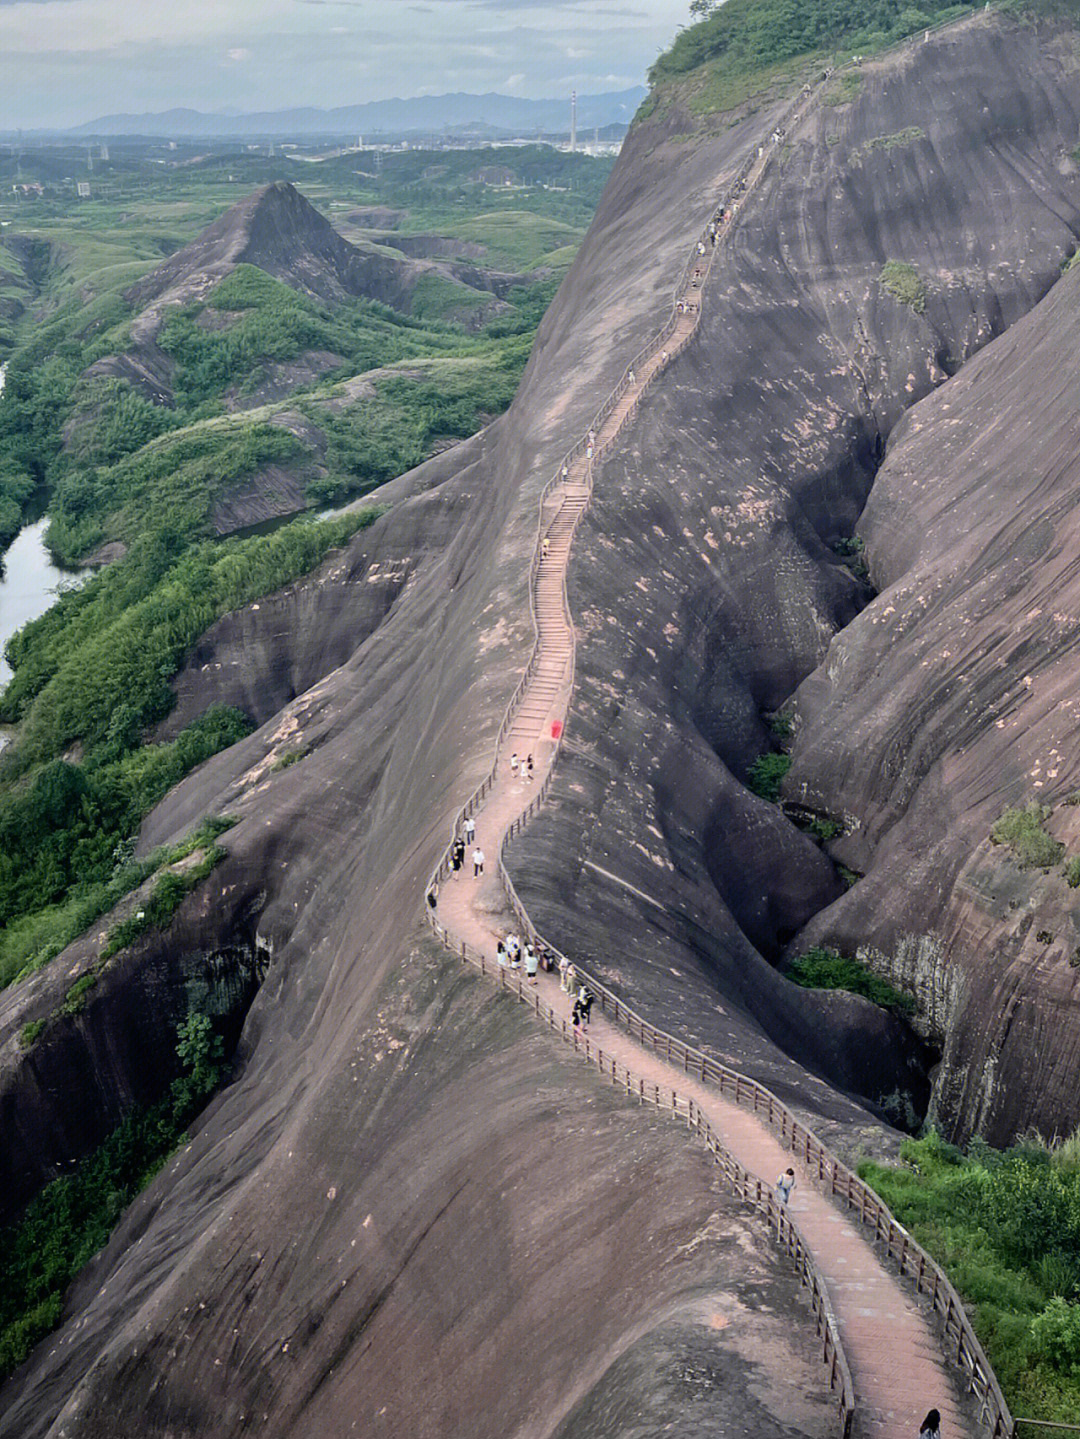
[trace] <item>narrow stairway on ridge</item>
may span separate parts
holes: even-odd
[[[436,898],[436,929],[453,949],[481,956],[497,975],[496,944],[516,923],[506,895],[501,857],[507,835],[525,811],[531,812],[555,762],[571,695],[575,635],[563,601],[574,533],[592,492],[595,465],[634,413],[644,389],[694,334],[701,292],[697,277],[678,296],[673,325],[633,367],[634,378],[608,413],[599,417],[582,454],[574,455],[541,502],[540,536],[534,561],[535,663],[504,729],[487,792],[479,807],[467,807],[477,826],[477,841],[491,862],[482,875],[470,878],[470,866],[451,874],[445,857],[429,890]],[[900,1432],[916,1432],[927,1394],[935,1394],[950,1434],[975,1434],[925,1307],[889,1269],[855,1221],[840,1213],[814,1186],[814,1176],[795,1159],[800,1174],[792,1212],[828,1285],[854,1381],[859,1434],[884,1438]],[[639,1046],[627,1035],[600,1018],[595,1035],[605,1051],[654,1084],[693,1098],[735,1158],[765,1181],[793,1157],[758,1120]],[[569,1021],[571,1001],[552,976],[537,977],[537,993]],[[736,217],[730,215],[708,255],[709,265],[729,236]],[[531,778],[510,758],[535,760]],[[766,170],[767,151],[753,169],[753,183]]]

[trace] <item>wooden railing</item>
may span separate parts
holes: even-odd
[[[643,1105],[647,1103],[681,1120],[699,1135],[713,1155],[732,1191],[766,1218],[778,1242],[790,1256],[809,1295],[821,1343],[831,1391],[837,1394],[840,1439],[849,1439],[855,1410],[854,1385],[839,1336],[839,1330],[826,1283],[814,1265],[811,1251],[786,1207],[778,1201],[773,1187],[745,1168],[724,1144],[697,1103],[674,1088],[663,1087],[639,1075],[595,1043],[578,1028],[567,1023],[518,972],[513,974],[454,936],[432,914],[431,923],[435,934],[449,949],[529,1007],[536,1017],[611,1081],[612,1085]]]
[[[941,1318],[943,1348],[962,1373],[966,1386],[979,1401],[980,1419],[993,1439],[1014,1436],[1016,1424],[960,1299],[943,1270],[907,1232],[877,1193],[831,1153],[819,1138],[768,1088],[653,1025],[629,1007],[620,997],[575,962],[576,973],[596,997],[601,1011],[639,1042],[672,1065],[717,1088],[722,1096],[751,1111],[802,1161],[821,1189],[854,1213],[893,1260],[902,1275],[912,1280],[919,1294],[925,1295]],[[539,794],[524,815],[511,826],[500,850],[500,868],[513,912],[525,938],[559,960],[563,955],[536,931],[505,869],[505,848],[539,801]]]
[[[979,1402],[980,1419],[992,1439],[1014,1439],[1017,1426],[956,1291],[940,1267],[903,1228],[877,1194],[847,1167],[766,1087],[651,1024],[577,964],[577,973],[595,994],[604,1013],[646,1047],[706,1083],[718,1085],[721,1094],[753,1112],[801,1159],[820,1186],[857,1216],[942,1320],[942,1346]],[[671,1091],[671,1110],[686,1117],[707,1142],[735,1191],[767,1215],[810,1291],[832,1390],[838,1390],[841,1439],[850,1434],[855,1408],[854,1390],[824,1280],[817,1272],[805,1242],[767,1184],[744,1169],[725,1147],[693,1102]],[[572,445],[541,492],[535,549],[529,572],[529,601],[535,636],[533,652],[506,709],[495,741],[493,767],[462,809],[427,889],[431,897],[450,869],[450,848],[464,820],[477,811],[496,780],[499,751],[543,651],[535,605],[535,581],[541,561],[545,503],[572,463],[587,451],[587,437]],[[707,254],[697,254],[698,239],[677,285],[670,318],[639,350],[589,426],[597,435],[630,386],[630,379],[675,332],[679,322],[678,301],[684,297],[695,268],[703,268],[700,296],[720,242],[713,246],[706,222],[701,234]],[[557,960],[563,956],[537,932],[510,878],[505,862],[508,845],[537,811],[550,790],[565,727],[555,743],[546,775],[526,809],[511,823],[498,848],[497,871],[522,934]],[[625,1084],[629,1095],[667,1108],[667,1093],[638,1079],[603,1053],[572,1029],[518,979],[517,996],[526,1002],[532,995],[536,1014],[603,1069],[606,1061],[614,1083]],[[774,153],[768,144],[748,160],[729,185],[741,197],[761,178]],[[424,911],[438,939],[484,973],[493,973],[493,965],[445,930],[428,904]],[[636,402],[602,447],[596,446],[585,475],[590,494],[595,465],[636,411]],[[777,123],[783,130],[796,119],[813,93],[807,86]],[[563,603],[571,640],[571,683],[577,655],[564,571]],[[696,322],[669,354],[669,361],[690,341]],[[495,968],[500,985],[513,988],[504,970]]]

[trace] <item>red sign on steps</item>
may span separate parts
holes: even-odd
[[[553,740],[557,740],[560,738],[563,728],[563,723],[559,720],[554,720],[551,725],[551,736]]]

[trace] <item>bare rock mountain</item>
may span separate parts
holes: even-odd
[[[106,1131],[125,1106],[141,1051],[167,1043],[181,974],[249,940],[266,974],[246,1013],[234,1072],[191,1141],[134,1207],[72,1296],[65,1323],[8,1387],[0,1436],[351,1433],[600,1436],[622,1392],[641,1405],[668,1401],[666,1355],[694,1356],[706,1329],[722,1334],[722,1375],[740,1400],[698,1411],[710,1433],[816,1433],[814,1416],[790,1408],[808,1373],[769,1330],[747,1366],[764,1251],[739,1232],[704,1159],[653,1120],[629,1113],[429,941],[419,899],[458,806],[486,771],[500,718],[530,650],[527,583],[540,490],[643,341],[669,314],[672,285],[704,220],[785,113],[782,100],[752,112],[702,118],[672,107],[633,129],[585,244],[542,327],[515,406],[486,432],[384,489],[391,510],[310,580],[221,622],[179,688],[243,701],[262,728],[180,784],[144,825],[144,846],[181,834],[207,811],[236,815],[226,859],[162,934],[148,934],[125,954],[115,982],[89,992],[85,1009],[21,1052],[18,1029],[60,999],[82,961],[74,951],[0,998],[0,1085],[9,1102],[34,1094],[34,1129],[0,1156],[16,1180],[28,1162],[59,1166]],[[951,663],[930,627],[921,654],[898,628],[882,664],[896,664],[899,713],[884,705],[859,744],[876,660],[868,590],[832,549],[853,532],[898,419],[973,357],[974,385],[1035,394],[1018,355],[997,366],[993,341],[1051,292],[1080,229],[1080,184],[1073,163],[1080,95],[1072,32],[982,15],[867,65],[850,105],[812,104],[747,202],[710,280],[696,338],[656,385],[603,473],[572,561],[571,598],[580,629],[578,684],[552,801],[512,853],[515,876],[540,926],[658,1018],[773,1082],[845,1144],[889,1145],[880,1115],[927,1103],[930,1055],[900,1022],[855,997],[794,990],[773,966],[828,908],[886,955],[923,898],[923,928],[961,924],[949,885],[870,903],[900,876],[902,843],[931,850],[948,810],[938,797],[955,771],[990,814],[1000,797],[956,756],[965,741],[951,720],[917,721],[942,701],[917,681]],[[917,453],[919,409],[895,444],[918,470],[898,469],[865,519],[875,582],[899,587],[944,552],[950,504],[970,535],[954,559],[991,596],[1010,576],[1051,616],[1038,566],[1066,562],[1068,486],[1038,475],[1066,449],[1059,421],[1025,484],[1041,526],[1016,560],[1017,521],[983,456],[987,504],[964,509],[961,460]],[[744,785],[750,763],[772,740],[765,717],[802,687],[791,795],[858,821],[868,874],[845,896],[832,857]],[[1040,1012],[1029,1031],[1064,1057],[1077,1031],[1057,962],[1021,971]],[[941,811],[905,832],[878,780],[891,726],[905,736],[916,809]],[[1006,668],[1032,676],[1033,718],[1063,690],[1065,674],[1002,645]],[[1071,277],[1027,323],[1068,339]],[[881,281],[888,260],[914,268],[925,303],[907,307]],[[967,1055],[1013,1019],[987,1003],[963,1033]],[[1073,735],[1064,703],[1044,729],[1040,776]],[[963,609],[963,584],[937,575],[911,617],[925,628],[937,593]],[[968,917],[1018,897],[971,872]],[[958,874],[986,837],[980,810],[949,854]],[[864,681],[847,692],[840,657],[848,629]],[[64,1124],[66,1093],[90,1089],[81,1131]],[[997,1082],[1015,1086],[1027,1072],[1003,1043]],[[826,744],[830,708],[852,732],[840,748]],[[1015,756],[1008,794],[1019,796],[1034,764]],[[926,734],[936,757],[922,780],[914,759]],[[284,748],[307,750],[302,762],[274,769]],[[1050,621],[1024,618],[1037,644]]]
[[[813,921],[811,933],[838,939],[919,996],[923,1030],[945,1050],[934,1111],[952,1129],[1004,1141],[1026,1125],[1068,1133],[1080,1120],[1075,1080],[1080,1044],[1080,902],[1063,862],[1080,851],[1077,660],[1080,637],[1080,431],[1075,403],[1080,370],[1080,274],[1073,270],[1035,309],[902,420],[859,523],[879,596],[838,638],[796,695],[801,722],[789,792],[848,817],[850,830],[836,853],[867,878]],[[1059,859],[1025,869],[1023,854],[990,842],[990,831],[1006,806],[1044,808],[1048,833],[1062,846]]]
[[[815,107],[783,141],[782,153],[742,212],[733,249],[714,272],[696,340],[643,405],[638,425],[610,462],[576,547],[569,590],[584,635],[570,730],[575,739],[556,779],[556,801],[523,836],[513,874],[542,929],[589,960],[671,1026],[711,1041],[804,1103],[806,1095],[747,1032],[746,1015],[815,1071],[901,1118],[927,1098],[899,1035],[882,1033],[876,1062],[849,1032],[817,1021],[817,1006],[774,971],[785,953],[824,938],[846,947],[896,948],[879,887],[864,879],[842,898],[835,865],[781,811],[746,790],[751,761],[774,744],[767,720],[821,664],[817,688],[835,686],[846,702],[815,723],[814,750],[838,758],[803,787],[802,738],[787,794],[808,817],[860,826],[866,734],[876,732],[891,761],[874,782],[891,816],[907,801],[891,784],[904,767],[895,761],[942,700],[924,663],[898,647],[879,691],[842,668],[847,632],[870,633],[884,601],[855,621],[869,593],[834,548],[853,532],[896,420],[1051,289],[1080,232],[1080,177],[1071,156],[1080,106],[1071,35],[978,18],[863,67],[850,103]],[[1013,1094],[1011,1117],[1076,1122],[1075,1097],[1065,1082],[1076,1019],[1053,1030],[1055,1088],[1035,1099],[1019,1073],[996,1072],[996,1086]],[[914,875],[900,863],[890,874],[892,914],[926,918],[936,911],[932,864]],[[984,525],[1022,527],[1004,474],[984,499]],[[989,596],[1021,561],[1003,533],[985,560]],[[971,1009],[969,1044],[997,1049],[992,1003]],[[887,289],[890,260],[918,282],[908,305]],[[856,837],[834,857],[859,872],[869,865],[866,842]],[[938,493],[929,437],[917,496]],[[908,507],[909,537],[930,520],[914,497]],[[913,822],[908,854],[929,844],[929,833]],[[945,580],[930,567],[923,591],[928,604]],[[963,1127],[959,1111],[938,1102],[940,1121]],[[1023,683],[1004,654],[1002,684]],[[936,788],[940,825],[954,812]],[[1051,978],[1047,1001],[1055,1009],[1062,979]],[[940,1046],[944,1025],[919,1025]]]

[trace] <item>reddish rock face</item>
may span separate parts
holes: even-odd
[[[541,488],[645,339],[668,315],[672,285],[711,205],[779,120],[781,104],[748,117],[696,120],[674,110],[633,131],[586,243],[543,327],[515,407],[481,436],[384,489],[391,511],[311,580],[220,623],[178,685],[182,706],[241,697],[263,727],[179,785],[144,826],[144,846],[176,836],[209,811],[235,814],[226,860],[133,966],[122,1017],[92,1005],[33,1060],[35,1093],[62,1112],[66,1082],[100,1046],[124,1054],[110,1024],[137,1025],[157,974],[180,969],[188,947],[209,953],[244,920],[269,970],[245,1022],[235,1077],[73,1295],[67,1321],[6,1392],[0,1436],[206,1435],[380,1432],[415,1434],[599,1433],[624,1380],[631,1398],[669,1392],[655,1377],[702,1283],[751,1306],[762,1253],[737,1231],[699,1268],[686,1251],[721,1207],[707,1163],[656,1120],[623,1110],[430,946],[419,915],[424,888],[458,806],[487,770],[493,738],[530,648],[526,582]],[[515,877],[542,926],[657,1017],[761,1074],[850,1146],[889,1142],[853,1090],[877,1104],[926,1092],[925,1058],[895,1020],[857,998],[793,991],[770,963],[823,906],[865,904],[861,941],[873,922],[873,872],[843,898],[831,859],[742,783],[769,736],[763,718],[815,671],[868,596],[829,547],[852,529],[872,485],[884,439],[904,410],[1047,292],[1080,226],[1080,185],[1068,162],[1080,108],[1071,37],[982,18],[871,66],[851,107],[813,109],[746,206],[730,252],[713,270],[695,343],[670,366],[603,475],[571,569],[580,678],[551,806],[514,854]],[[63,973],[64,958],[0,998],[0,1081],[16,1099],[29,1063],[15,1036]],[[862,778],[874,747],[853,742],[819,771],[866,800],[868,829],[890,800]],[[929,292],[923,317],[883,293],[877,278],[890,257],[919,266]],[[772,1386],[779,1415],[806,1373],[764,1341],[755,1393]],[[93,1116],[100,1127],[122,1112],[130,1079],[121,1065],[99,1076]],[[812,781],[810,738],[827,703],[807,690],[792,785]],[[781,1421],[735,1405],[716,1433],[778,1430]],[[932,926],[951,903],[948,877],[918,894]],[[918,786],[914,801],[949,811],[950,748],[938,787]],[[956,862],[959,873],[986,833],[981,819]],[[310,751],[302,762],[274,771],[282,747]],[[916,563],[923,524],[895,565]],[[747,1350],[726,1350],[735,1377]],[[679,1353],[698,1353],[700,1325]]]
[[[812,930],[864,944],[874,964],[919,994],[923,1027],[945,1047],[934,1110],[954,1132],[1005,1141],[1026,1124],[1064,1133],[1080,1122],[1080,1101],[1075,1082],[1080,1036],[1080,903],[1059,859],[1046,870],[1024,869],[1015,854],[988,841],[1002,808],[1038,802],[1050,811],[1046,827],[1068,856],[1080,853],[1080,811],[1070,801],[1079,786],[1077,673],[1080,660],[1080,520],[1076,404],[1080,334],[1080,272],[1064,277],[1041,304],[898,425],[859,526],[880,595],[837,639],[798,693],[801,726],[789,782],[792,792],[816,802],[825,794],[857,824],[837,850],[868,877],[814,921]]]
[[[925,437],[901,518],[877,497],[897,487],[875,471],[901,414],[1030,308],[1057,280],[1080,227],[1080,177],[1071,156],[1080,96],[1066,37],[978,19],[867,66],[852,104],[817,108],[785,137],[785,155],[745,205],[730,251],[713,269],[696,339],[645,400],[635,432],[607,464],[575,551],[569,590],[582,633],[575,698],[552,806],[519,842],[514,880],[542,927],[632,994],[667,1026],[708,1041],[800,1103],[821,1102],[763,1036],[836,1085],[874,1101],[895,1118],[926,1101],[926,1059],[882,1013],[793,990],[770,965],[821,939],[893,953],[906,930],[947,943],[936,923],[951,875],[938,842],[966,807],[965,758],[924,738],[944,726],[959,747],[979,723],[971,649],[948,661],[949,688],[932,679],[950,636],[920,650],[882,620],[886,599],[859,614],[872,594],[834,552],[870,498],[864,525],[879,585],[915,565],[938,510],[972,480],[962,453],[948,460],[957,411]],[[984,583],[986,664],[1014,694],[1034,662],[1021,634],[1015,643],[989,628],[1016,566],[1045,529],[988,480],[972,545]],[[783,796],[856,831],[825,854],[744,786],[752,759],[775,743],[764,717],[796,693],[802,725]],[[950,520],[912,586],[932,614],[968,577]],[[1002,1116],[996,1138],[1038,1112],[1075,1123],[1074,1099],[1060,1085],[1034,1096],[1019,1065]],[[909,845],[878,884],[870,877],[842,896],[833,858],[860,872],[876,865],[883,834],[907,814]],[[1077,1042],[1075,1016],[1060,1007],[1074,974],[1060,961],[1047,1000],[1063,1023],[1052,1041],[1062,1082]],[[1011,1022],[992,996],[971,1007],[967,1045],[996,1046]],[[913,266],[925,290],[921,312],[897,300],[880,282],[887,259]],[[980,409],[988,458],[1007,432],[1019,458],[1036,426],[1010,427],[1003,410]],[[935,1113],[963,1130],[973,1119],[957,1106],[959,1070],[947,1065]],[[976,844],[1037,759],[1033,754],[974,822]],[[1067,339],[1037,409],[1070,386]],[[952,1044],[950,1024],[931,1020],[926,999],[920,1029],[938,1045]],[[1021,601],[1051,627],[1056,606],[1042,591]],[[1040,759],[1067,775],[1047,729]],[[934,971],[955,1015],[956,975]],[[954,867],[972,852],[956,825]],[[1036,465],[1029,483],[1039,495],[1049,482]],[[943,404],[956,379],[917,412]],[[905,777],[928,766],[922,788]]]
[[[179,786],[144,826],[144,847],[183,831],[209,810],[236,814],[225,860],[170,925],[123,961],[124,1010],[90,1004],[43,1048],[20,1052],[18,1029],[62,992],[67,957],[0,997],[0,1089],[16,1106],[26,1084],[53,1110],[38,1115],[38,1162],[53,1166],[94,1143],[129,1103],[132,1079],[123,1061],[97,1073],[85,1128],[65,1129],[65,1090],[103,1048],[117,1059],[167,1038],[162,975],[181,979],[184,955],[211,959],[242,921],[268,969],[245,1023],[234,1079],[212,1104],[196,1136],[140,1200],[72,1299],[70,1320],[6,1390],[0,1435],[191,1434],[353,1432],[390,1420],[393,1434],[503,1436],[537,1420],[583,1435],[606,1432],[599,1414],[628,1399],[659,1415],[700,1405],[716,1432],[779,1431],[793,1413],[808,1435],[830,1427],[806,1392],[815,1384],[813,1324],[791,1323],[796,1290],[715,1191],[715,1169],[662,1121],[617,1107],[605,1089],[431,947],[419,917],[425,885],[456,810],[487,767],[492,741],[532,640],[526,586],[540,490],[641,342],[668,316],[671,285],[699,226],[701,201],[757,141],[758,116],[697,147],[653,135],[616,179],[562,303],[543,327],[515,409],[486,432],[381,492],[391,510],[309,581],[231,616],[207,635],[177,689],[185,714],[214,698],[240,700],[264,727]],[[696,1371],[705,1333],[723,1358],[722,1381],[684,1386],[670,1375]],[[281,749],[309,749],[302,762],[274,771]]]

